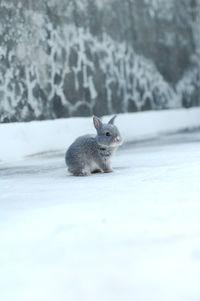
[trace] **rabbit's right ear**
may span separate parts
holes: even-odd
[[[110,120],[108,123],[108,124],[112,124],[113,126],[114,122],[114,121],[117,116],[118,115],[114,115]]]
[[[93,116],[93,120],[94,126],[95,127],[97,131],[101,128],[102,124],[101,120],[97,117],[95,116]]]

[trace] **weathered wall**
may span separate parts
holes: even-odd
[[[121,112],[169,108],[200,105],[200,69],[199,65],[200,43],[199,39],[200,13],[200,0],[194,0],[90,0],[8,0],[0,0],[0,122],[24,121],[72,116],[87,116],[93,114],[101,115]]]

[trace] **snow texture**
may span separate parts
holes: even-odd
[[[78,136],[86,134],[95,133],[91,116],[88,118],[79,117],[77,118],[71,118],[54,120],[40,121],[36,121],[25,123],[18,123],[0,124],[0,141],[2,141],[0,151],[0,161],[8,160],[7,161],[19,159],[23,157],[43,152],[52,151],[56,151],[66,149]],[[170,110],[160,111],[153,111],[138,113],[132,113],[120,114],[117,116],[116,123],[125,142],[144,139],[154,137],[160,134],[173,132],[200,127],[200,108],[193,108],[189,109]],[[103,117],[103,121],[107,121],[110,117]]]
[[[199,284],[200,274],[200,187],[199,182],[200,160],[200,130],[193,133],[185,133],[168,136],[147,142],[130,144],[118,151],[113,161],[114,172],[110,174],[100,174],[82,178],[69,176],[64,163],[64,152],[51,156],[47,154],[37,157],[33,157],[20,162],[1,164],[0,175],[0,297],[1,301],[56,301],[60,300],[81,301],[133,301],[200,301],[200,288]]]

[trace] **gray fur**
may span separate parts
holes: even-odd
[[[97,131],[97,135],[86,135],[79,137],[73,142],[69,148],[66,153],[65,160],[68,167],[69,172],[76,176],[86,176],[92,173],[97,172],[112,172],[111,163],[111,159],[113,155],[118,147],[122,142],[121,136],[118,129],[114,124],[115,115],[107,124],[103,124],[99,118],[95,116],[93,118],[94,125]]]

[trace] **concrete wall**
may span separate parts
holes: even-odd
[[[99,115],[147,110],[186,107],[200,105],[200,69],[199,65],[200,51],[199,31],[200,9],[200,0],[122,0],[28,0],[0,0],[0,122],[24,121],[59,118],[61,117]]]

